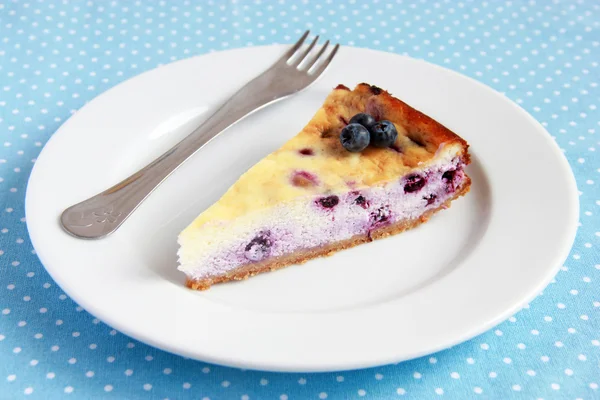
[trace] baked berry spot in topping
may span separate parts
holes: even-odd
[[[357,195],[359,196],[355,198],[354,203],[355,204],[360,206],[365,209],[366,209],[369,207],[369,203],[364,196],[360,195]]]
[[[272,244],[269,231],[261,232],[256,236],[246,245],[244,253],[245,257],[249,260],[254,261],[259,261],[269,256]]]
[[[437,198],[437,195],[433,194],[431,194],[428,196],[422,198],[427,201],[427,206],[428,206],[434,203]]]
[[[299,152],[301,155],[310,156],[314,155],[314,153],[312,149],[308,148],[304,148],[300,150],[299,151]]]
[[[329,128],[325,128],[321,133],[321,138],[328,138],[332,136],[333,134],[333,129]]]
[[[331,195],[333,196],[324,197],[317,200],[317,203],[321,205],[322,207],[327,208],[332,208],[336,206],[339,202],[339,197],[335,195]]]
[[[384,224],[389,220],[391,213],[391,212],[388,205],[379,208],[375,211],[370,214],[370,218],[373,226],[383,225]]]
[[[319,185],[316,176],[308,172],[304,171],[295,172],[292,178],[292,185],[300,187],[307,187]]]
[[[371,93],[375,95],[379,95],[382,91],[382,89],[376,86],[372,85],[371,85],[369,89],[370,89]]]
[[[420,175],[416,174],[415,174],[408,176],[405,180],[405,184],[404,189],[405,193],[410,193],[417,192],[422,189],[426,182],[426,179]]]

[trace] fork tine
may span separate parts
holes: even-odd
[[[334,57],[340,46],[339,44],[336,44],[333,49],[329,55],[315,70],[313,74],[310,75],[318,76],[323,73],[330,63]]]
[[[299,66],[310,53],[318,41],[319,40],[319,36],[317,35],[313,40],[306,50],[303,53],[294,64],[297,66]]]
[[[296,52],[303,44],[305,40],[308,36],[311,30],[307,30],[295,44],[280,58],[280,61],[287,62]]]
[[[330,42],[331,41],[327,40],[316,55],[308,62],[305,70],[307,71],[311,69],[317,62],[319,59],[323,54],[327,48]]]

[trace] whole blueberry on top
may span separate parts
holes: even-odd
[[[367,113],[360,113],[355,115],[351,118],[349,122],[350,124],[355,123],[359,124],[370,130],[372,126],[376,123],[376,121],[374,117]]]
[[[370,130],[371,136],[371,143],[373,146],[382,148],[389,147],[395,143],[398,133],[393,123],[387,120],[383,120],[376,123],[372,126]]]
[[[359,152],[365,149],[369,145],[370,139],[370,134],[368,130],[363,126],[359,124],[355,123],[351,123],[346,126],[342,130],[340,134],[340,139],[341,143],[346,150],[353,152]]]

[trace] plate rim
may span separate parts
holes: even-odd
[[[543,280],[539,280],[536,288],[530,288],[530,295],[511,307],[507,308],[479,328],[447,342],[413,354],[406,358],[392,356],[375,364],[371,362],[358,362],[341,365],[321,365],[315,369],[309,366],[275,365],[243,361],[238,362],[204,354],[199,358],[196,352],[187,352],[169,343],[158,342],[150,335],[143,335],[102,314],[99,308],[89,305],[79,293],[65,291],[73,300],[82,305],[89,312],[125,334],[150,345],[173,353],[221,365],[270,371],[301,372],[315,372],[344,370],[369,367],[412,359],[448,348],[468,340],[492,328],[516,312],[538,295],[539,291],[546,287],[556,274],[562,263],[568,256],[577,234],[580,205],[575,177],[568,161],[548,132],[530,113],[498,91],[468,76],[422,59],[417,59],[404,55],[365,48],[342,46],[341,51],[352,50],[382,53],[426,64],[447,74],[452,74],[476,84],[480,90],[490,91],[496,96],[501,96],[518,112],[525,116],[538,132],[547,135],[546,140],[562,170],[567,171],[574,208],[570,212],[575,216],[567,236],[571,239],[564,243],[554,258],[560,259]],[[25,200],[25,210],[27,229],[33,246],[42,264],[54,281],[62,288],[66,284],[54,268],[49,268],[45,253],[38,250],[44,246],[40,242],[41,238],[32,233],[32,224],[27,216],[31,214],[32,202],[29,189],[35,184],[39,164],[36,161],[28,179]],[[126,83],[152,73],[161,68],[199,58],[208,57],[217,53],[246,52],[261,51],[266,48],[282,48],[284,45],[265,45],[267,46],[245,47],[190,57],[157,67],[131,77],[101,93],[83,107],[87,107],[101,97],[108,95]],[[55,138],[66,128],[74,116],[70,116],[49,139],[38,156],[38,160],[43,157],[48,145],[55,142]]]

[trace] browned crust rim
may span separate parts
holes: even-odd
[[[187,279],[186,286],[195,290],[205,290],[209,289],[211,285],[236,280],[243,280],[261,273],[273,271],[295,264],[301,264],[307,261],[318,257],[331,255],[341,250],[349,248],[378,239],[398,234],[406,230],[414,228],[426,221],[434,214],[440,210],[450,207],[452,201],[464,195],[470,190],[471,182],[470,178],[465,175],[465,182],[455,194],[442,205],[434,209],[429,210],[417,219],[400,221],[394,224],[379,228],[371,232],[371,235],[358,235],[352,238],[325,246],[301,251],[286,255],[243,266],[224,275],[220,276],[197,280]]]

